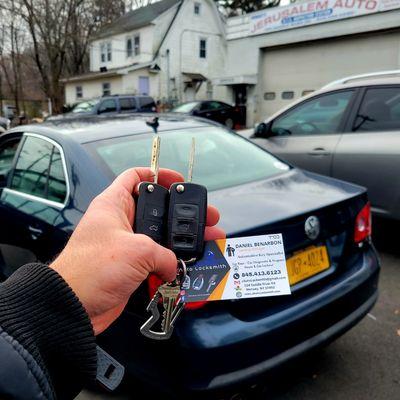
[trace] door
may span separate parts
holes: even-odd
[[[261,53],[260,68],[260,85],[262,89],[259,98],[259,111],[258,120],[264,120],[273,114],[310,91],[317,90],[328,83],[344,77],[376,71],[394,70],[399,68],[398,50],[400,37],[399,32],[385,32],[385,35],[380,32],[361,36],[352,35],[345,37],[306,42],[273,48],[267,48]],[[293,93],[293,98],[288,94]]]
[[[240,116],[239,117],[237,122],[242,126],[246,126],[247,114],[247,85],[234,85],[233,87],[235,102],[235,106],[239,111]]]
[[[139,94],[142,95],[148,96],[150,93],[149,77],[140,76],[139,79]]]
[[[390,86],[378,86],[365,89],[360,106],[355,110],[354,115],[348,126],[349,133],[344,133],[337,147],[333,162],[332,173],[334,177],[356,183],[368,188],[368,194],[375,212],[400,219],[400,182],[399,178],[400,164],[400,86]]]
[[[37,260],[46,261],[53,257],[52,250],[55,246],[54,223],[67,201],[67,185],[65,164],[62,160],[62,150],[57,144],[49,139],[32,134],[25,134],[21,149],[17,155],[15,166],[10,172],[7,187],[3,188],[0,197],[0,217],[3,226],[7,226],[7,235],[2,235],[0,244],[3,256],[2,273],[7,276],[23,264]]]
[[[291,109],[275,119],[272,123],[271,130],[272,137],[268,139],[261,139],[261,144],[270,151],[298,167],[330,176],[334,151],[339,141],[341,127],[346,118],[348,107],[354,95],[354,90],[344,90],[321,95],[295,106]]]

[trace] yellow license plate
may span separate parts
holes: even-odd
[[[290,285],[293,285],[325,270],[330,267],[330,262],[326,246],[319,246],[317,247],[312,247],[297,253],[291,257],[286,261]]]

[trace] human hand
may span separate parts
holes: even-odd
[[[123,173],[103,192],[94,199],[75,230],[63,251],[50,266],[61,275],[73,290],[84,306],[90,318],[96,335],[104,331],[122,312],[132,294],[152,272],[165,282],[175,280],[177,269],[177,259],[172,251],[156,243],[150,238],[141,234],[135,234],[132,229],[135,212],[135,204],[132,193],[137,192],[138,184],[143,181],[153,181],[154,176],[149,168],[134,168]],[[213,240],[225,237],[225,233],[219,228],[215,226],[219,219],[219,212],[215,207],[209,206],[208,210],[205,240]],[[172,170],[160,169],[158,183],[168,188],[172,183],[184,181],[182,175]]]

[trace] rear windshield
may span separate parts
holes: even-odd
[[[192,111],[199,103],[197,102],[192,102],[190,103],[186,103],[178,106],[173,109],[172,112],[187,113]]]
[[[211,191],[262,179],[287,171],[290,167],[255,145],[238,135],[217,127],[205,127],[188,130],[182,129],[160,133],[161,140],[160,167],[169,168],[178,171],[187,177],[189,156],[191,147],[192,137],[196,139],[196,148],[193,181],[206,186]],[[114,138],[86,144],[94,155],[114,176],[131,167],[149,166],[152,146],[153,135],[144,134]]]
[[[92,100],[80,103],[75,106],[72,110],[73,113],[87,113],[93,111],[96,106],[99,102],[99,101],[97,98],[96,100]]]

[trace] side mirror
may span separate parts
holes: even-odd
[[[261,123],[255,127],[254,132],[252,136],[252,138],[263,138],[267,139],[272,136],[271,130],[272,122],[267,122],[269,123]]]

